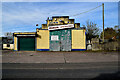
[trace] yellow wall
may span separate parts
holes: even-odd
[[[69,23],[67,22],[69,24],[74,24],[74,20],[69,20]]]
[[[80,28],[80,24],[76,24],[75,22],[75,28]]]
[[[47,20],[47,28],[49,26],[49,22],[51,21]]]
[[[69,19],[67,18],[65,18],[64,21],[65,24],[68,24]]]
[[[72,30],[72,49],[86,49],[86,43],[85,30]]]
[[[17,37],[14,36],[14,50],[17,50]]]
[[[42,29],[48,29],[47,24],[42,24]]]
[[[59,22],[59,20],[65,21],[65,20],[69,18],[53,18],[53,20],[51,21],[55,22]],[[56,19],[56,20],[55,21],[55,19]]]
[[[52,24],[64,24],[58,20],[60,20],[64,21],[65,24],[74,24],[74,21],[72,21],[72,23],[70,23],[71,22],[71,20],[69,20],[69,18],[53,18],[52,21],[47,20],[47,28],[49,26],[50,22],[53,22]],[[68,21],[70,22],[68,23]],[[58,23],[56,23],[57,21]],[[55,20],[56,19],[56,20]],[[55,22],[55,23],[54,23]]]
[[[47,30],[39,30],[39,32],[37,32],[38,37],[37,38],[37,49],[49,49],[49,31]]]

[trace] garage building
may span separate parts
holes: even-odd
[[[14,33],[14,50],[17,51],[81,51],[86,50],[86,32],[85,28],[81,27],[80,28],[80,23],[76,23],[75,24],[74,19],[69,19],[69,16],[54,16],[51,18],[47,18],[46,22],[47,22],[46,24],[42,24],[42,28],[38,28],[37,27],[36,32],[18,32]]]

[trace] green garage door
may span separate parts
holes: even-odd
[[[22,37],[18,38],[18,49],[21,51],[34,51],[35,49],[35,38],[33,37]]]

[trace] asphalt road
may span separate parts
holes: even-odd
[[[43,63],[40,64],[36,63],[37,64],[33,63],[34,64],[30,63],[3,63],[2,66],[2,79],[14,79],[15,77],[15,80],[22,78],[20,79],[22,79],[26,78],[25,79],[29,78],[34,79],[46,78],[43,80],[50,78],[54,80],[56,78],[75,78],[73,79],[77,78],[82,79],[99,80],[117,80],[120,76],[118,70],[118,62],[89,62],[87,63],[60,63],[56,64],[58,63],[51,64],[53,63],[48,64],[50,63],[41,64]]]

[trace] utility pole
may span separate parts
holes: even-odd
[[[102,13],[103,17],[103,44],[104,42],[104,3],[102,3],[102,7],[103,9]]]

